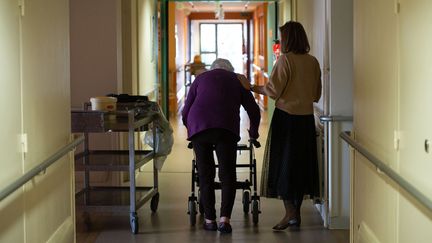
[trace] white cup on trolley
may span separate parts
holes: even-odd
[[[116,108],[117,98],[113,97],[108,97],[102,96],[100,97],[94,97],[90,98],[90,99],[92,110],[103,111],[107,111],[109,112],[116,111]],[[112,120],[116,118],[116,115],[114,114],[109,114],[108,117],[108,119]]]

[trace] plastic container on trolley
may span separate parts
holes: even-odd
[[[92,97],[90,99],[92,110],[107,111],[114,111],[116,110],[116,106],[117,98],[113,97]]]

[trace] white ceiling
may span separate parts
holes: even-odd
[[[214,12],[217,6],[221,4],[224,12],[241,12],[245,11],[249,12],[255,10],[256,6],[262,4],[262,2],[250,1],[234,1],[236,2],[230,1],[208,1],[202,2],[192,1],[187,2],[176,2],[177,9],[192,12]]]

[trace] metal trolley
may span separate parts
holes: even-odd
[[[147,130],[149,124],[153,123],[153,135],[157,133],[157,128],[154,124],[155,118],[155,112],[150,112],[140,116],[139,113],[139,107],[134,106],[113,112],[93,111],[87,111],[89,105],[85,104],[85,111],[72,111],[72,132],[84,133],[85,138],[84,145],[84,151],[75,155],[75,170],[84,172],[84,188],[76,193],[77,210],[78,209],[84,212],[84,223],[90,228],[90,221],[89,212],[120,212],[129,213],[130,219],[130,224],[132,233],[136,234],[139,229],[137,211],[145,202],[150,201],[150,209],[155,213],[157,209],[159,200],[158,179],[158,170],[153,166],[153,186],[136,186],[135,172],[140,169],[143,165],[153,160],[155,152],[151,150],[139,150],[135,148],[135,132]],[[128,139],[128,150],[89,150],[89,133],[105,133],[107,132],[122,132],[127,133]],[[90,171],[118,171],[129,172],[129,186],[117,186],[113,187],[105,186],[101,187],[91,186],[90,181]]]
[[[258,148],[261,146],[258,141],[251,139],[248,145],[244,144],[237,144],[237,150],[240,154],[243,150],[249,153],[249,163],[237,163],[235,168],[249,168],[249,178],[244,181],[236,181],[236,189],[242,189],[242,196],[243,212],[247,214],[251,211],[254,224],[257,224],[259,220],[260,208],[260,197],[257,192],[257,169],[254,148]],[[197,213],[203,214],[204,210],[201,202],[200,201],[200,191],[196,192],[196,188],[199,188],[199,179],[196,158],[195,160],[195,153],[192,162],[191,193],[188,199],[188,209],[187,213],[189,214],[191,227],[196,224],[196,217]],[[221,189],[220,182],[215,182],[215,189]],[[193,149],[192,142],[187,145],[189,149]],[[250,210],[250,206],[253,208]]]

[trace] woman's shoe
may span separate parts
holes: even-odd
[[[230,224],[226,222],[220,222],[219,225],[218,230],[222,233],[230,233],[232,232],[232,228]]]
[[[204,222],[203,227],[205,230],[210,231],[216,231],[218,228],[216,223],[215,221],[213,222],[208,223]]]
[[[300,220],[296,218],[292,218],[287,222],[283,224],[279,224],[275,225],[272,229],[276,231],[279,231],[287,229],[289,227],[296,227],[296,228],[300,227]]]

